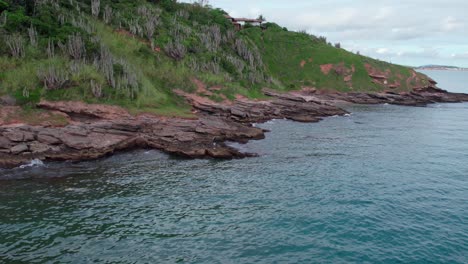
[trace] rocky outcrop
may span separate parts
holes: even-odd
[[[18,123],[0,126],[0,167],[6,168],[13,167],[26,163],[33,159],[46,160],[64,160],[77,161],[98,158],[121,150],[135,148],[153,148],[177,155],[192,158],[212,157],[217,158],[241,158],[255,154],[242,153],[226,144],[226,141],[246,142],[253,139],[263,139],[265,131],[251,124],[276,118],[287,119],[303,122],[316,122],[327,116],[344,115],[348,112],[338,107],[339,103],[376,104],[386,103],[391,104],[419,106],[437,102],[457,102],[468,101],[468,95],[449,93],[432,86],[402,93],[387,92],[377,93],[353,93],[319,92],[314,89],[285,93],[280,93],[270,90],[264,90],[265,95],[271,96],[271,100],[251,100],[241,97],[230,103],[216,103],[204,97],[177,91],[192,104],[197,117],[191,119],[159,117],[150,114],[133,116],[123,109],[115,106],[91,105],[80,102],[51,102],[43,101],[37,105],[41,108],[60,113],[71,121],[68,125],[60,127],[38,125],[34,126]]]

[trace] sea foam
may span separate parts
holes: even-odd
[[[22,165],[18,168],[21,168],[22,169],[30,167],[41,167],[45,165],[41,160],[37,159],[34,159],[30,161],[30,163]]]

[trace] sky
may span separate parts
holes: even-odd
[[[376,0],[372,1],[358,0],[332,0],[322,1],[300,0],[208,0],[211,6],[224,9],[233,17],[256,17],[261,14],[270,22],[274,22],[293,31],[305,30],[309,33],[319,36],[325,36],[330,43],[340,42],[342,47],[347,50],[394,63],[411,66],[418,66],[432,64],[468,67],[468,4],[467,0],[410,0],[404,1]],[[185,0],[182,2],[193,2],[193,0]]]

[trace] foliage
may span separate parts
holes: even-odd
[[[52,100],[78,100],[121,105],[133,111],[146,111],[167,114],[188,115],[190,108],[182,99],[174,94],[175,88],[194,92],[193,77],[197,78],[212,86],[224,87],[215,93],[213,99],[229,98],[234,99],[237,93],[253,98],[262,98],[261,88],[266,87],[285,90],[297,89],[304,85],[345,91],[356,90],[375,90],[383,88],[372,83],[365,68],[366,63],[379,70],[391,69],[391,81],[397,80],[397,74],[406,78],[411,75],[408,68],[377,61],[329,46],[325,37],[316,37],[305,32],[291,32],[274,23],[265,23],[262,28],[251,25],[240,31],[236,31],[230,21],[225,18],[226,12],[220,9],[214,9],[202,1],[194,4],[180,3],[174,0],[42,0],[30,1],[18,0],[10,1],[0,0],[0,94],[12,94],[26,104],[45,98]],[[325,75],[321,72],[320,64],[336,64],[333,75]],[[353,67],[355,71],[352,78],[352,87],[344,81],[341,75]],[[299,67],[304,59],[305,65]]]

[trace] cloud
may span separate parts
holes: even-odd
[[[375,52],[379,54],[385,54],[389,53],[389,49],[387,48],[378,48]]]
[[[293,30],[305,30],[312,34],[324,36],[333,43],[340,42],[344,48],[382,59],[387,60],[391,59],[406,64],[411,63],[417,65],[424,62],[436,63],[444,61],[444,65],[454,60],[468,67],[468,58],[463,54],[468,43],[468,17],[465,13],[468,8],[468,0],[419,0],[405,1],[383,0],[376,1],[362,0],[335,0],[321,1],[299,0],[290,1],[276,0],[239,0],[235,1],[227,0],[209,0],[212,6],[224,8],[236,16],[247,16],[254,17],[262,13],[270,21],[274,22]]]
[[[462,21],[451,16],[447,16],[442,22],[442,26],[441,27],[443,31],[448,31],[446,32],[455,31],[464,27],[464,23]]]
[[[465,53],[455,53],[450,56],[454,59],[459,59],[468,60],[468,52],[463,52]]]

